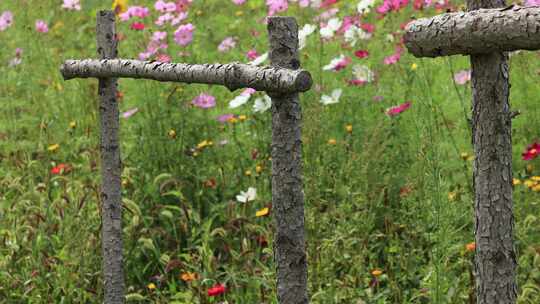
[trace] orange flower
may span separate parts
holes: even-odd
[[[476,246],[475,242],[473,242],[466,244],[466,250],[467,252],[471,252],[475,251],[476,247]]]
[[[180,275],[180,277],[184,282],[188,282],[192,281],[197,280],[198,276],[197,277],[197,273],[189,272],[185,272]]]
[[[383,272],[382,270],[376,269],[372,271],[371,274],[376,277],[380,276]]]

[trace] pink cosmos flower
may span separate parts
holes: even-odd
[[[471,70],[461,70],[454,75],[454,80],[456,84],[463,85],[469,81],[471,80]]]
[[[10,27],[13,23],[13,15],[11,11],[4,11],[0,16],[0,31],[3,31]]]
[[[288,1],[286,0],[266,0],[266,4],[268,8],[268,16],[272,16],[276,14],[277,13],[285,11],[288,9]]]
[[[154,6],[154,8],[158,11],[163,13],[170,12],[175,12],[177,8],[175,3],[173,2],[166,2],[161,0],[157,0]]]
[[[195,28],[191,23],[187,23],[189,24],[180,25],[176,31],[174,33],[174,39],[177,44],[181,46],[185,46],[191,43],[193,39],[193,32]]]
[[[192,104],[197,107],[205,109],[211,108],[215,106],[216,104],[215,98],[211,95],[205,93],[201,93],[200,95],[196,97],[192,100]]]
[[[167,63],[171,62],[171,57],[169,55],[162,53],[161,53],[156,56],[156,61]]]
[[[226,52],[232,49],[236,46],[236,41],[234,37],[227,37],[219,44],[218,49],[219,52]]]
[[[358,25],[359,24],[358,20],[359,21],[358,17],[346,16],[343,19],[341,27],[338,31],[340,33],[344,33],[348,30],[354,25]]]
[[[397,47],[395,53],[391,55],[384,58],[383,63],[387,65],[395,64],[396,63],[400,60],[402,51],[404,51],[399,47]]]
[[[128,7],[127,11],[119,15],[120,20],[123,21],[127,21],[133,17],[137,17],[142,19],[148,16],[150,12],[148,8],[147,7],[139,6],[131,6],[129,7]]]
[[[246,54],[246,56],[249,60],[253,60],[256,59],[259,55],[255,49],[253,49],[249,50]]]
[[[233,114],[224,114],[219,116],[218,115],[217,119],[219,122],[224,123],[225,123],[229,121],[236,116]]]
[[[247,1],[245,0],[232,0],[233,3],[237,5],[241,5],[245,3]]]
[[[152,36],[151,41],[158,42],[165,39],[167,35],[167,32],[161,31],[155,31]]]
[[[190,5],[192,4],[193,0],[178,0],[176,1],[176,5],[177,11],[178,13],[187,11],[188,10]]]
[[[320,5],[320,7],[321,9],[329,7],[338,2],[338,0],[324,0]]]
[[[81,9],[80,1],[78,0],[63,0],[63,3],[62,8],[69,10],[75,10],[80,11]]]
[[[130,109],[125,112],[124,112],[120,115],[125,119],[126,119],[132,116],[140,110],[136,107],[131,109]]]
[[[524,3],[525,6],[540,6],[540,0],[525,0]]]
[[[46,22],[42,20],[37,20],[35,23],[36,30],[41,33],[47,33],[49,30],[48,26]]]
[[[389,116],[396,116],[408,109],[410,108],[412,102],[408,101],[404,103],[396,106],[391,107],[386,110],[386,114]]]

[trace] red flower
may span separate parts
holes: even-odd
[[[532,144],[528,146],[527,145],[526,151],[522,153],[522,159],[527,161],[536,158],[540,152],[540,144],[536,142]]]
[[[208,292],[208,296],[217,296],[225,293],[226,291],[226,287],[219,283],[208,289],[207,294]]]
[[[354,86],[362,86],[366,84],[368,82],[364,80],[354,79],[353,79],[348,81],[348,84]]]
[[[369,52],[366,50],[359,50],[354,53],[356,57],[361,58],[365,58],[369,56]]]
[[[375,30],[375,26],[372,24],[368,23],[364,23],[362,24],[361,25],[361,29],[362,29],[367,32],[369,33],[373,33]]]
[[[396,116],[401,113],[410,108],[411,104],[409,101],[402,104],[392,107],[391,107],[386,110],[386,114],[389,116]]]
[[[50,171],[51,174],[56,175],[64,173],[67,173],[70,169],[69,165],[62,163],[52,168]]]
[[[145,29],[145,27],[144,23],[139,22],[135,22],[131,24],[130,28],[133,30],[138,30],[140,31]]]

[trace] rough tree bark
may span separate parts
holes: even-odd
[[[411,53],[418,57],[431,57],[455,54],[469,54],[472,68],[473,114],[473,130],[472,138],[475,154],[473,173],[473,183],[475,191],[475,237],[476,243],[475,270],[476,304],[512,304],[516,302],[517,294],[516,271],[517,262],[513,242],[514,223],[512,195],[512,173],[511,114],[509,102],[509,75],[506,51],[515,50],[520,48],[531,49],[540,48],[540,38],[539,9],[532,7],[523,8],[511,6],[504,8],[504,0],[467,0],[469,13],[445,14],[431,18],[411,22],[406,28],[405,43]]]
[[[302,179],[301,140],[301,110],[298,93],[288,94],[268,92],[272,99],[272,204],[276,227],[274,248],[277,276],[277,295],[279,304],[308,304],[307,281],[307,261],[304,231],[304,203]],[[269,56],[272,66],[298,70],[300,66],[298,51],[298,25],[293,17],[269,17],[268,26],[270,49]]]
[[[471,55],[473,101],[472,105],[473,117],[473,131],[472,138],[475,155],[473,175],[475,194],[475,239],[476,243],[475,270],[477,304],[512,304],[516,302],[517,294],[516,269],[517,265],[513,241],[514,222],[512,192],[512,158],[511,117],[509,99],[509,70],[506,53],[495,52],[481,55]],[[496,8],[505,6],[504,0],[467,0],[468,10],[476,10],[482,8]]]
[[[483,54],[495,52],[521,50],[540,50],[540,7],[527,7],[511,6],[506,8],[488,9],[483,9],[466,12],[459,12],[440,15],[430,18],[423,18],[408,24],[404,38],[408,50],[417,57],[434,57],[459,54]]]
[[[66,81],[73,78],[106,77],[141,78],[165,81],[192,83],[219,84],[227,87],[232,91],[239,88],[250,87],[259,91],[298,92],[306,92],[311,86],[312,82],[310,73],[304,70],[295,70],[267,67],[260,67],[252,65],[239,63],[221,64],[188,64],[152,62],[124,59],[103,60],[88,59],[84,60],[67,60],[61,67],[61,73]]]
[[[102,243],[104,287],[104,304],[117,304],[124,303],[124,283],[122,258],[123,260],[122,223],[121,180],[121,165],[119,141],[119,111],[116,98],[117,92],[117,78],[99,78],[101,140],[100,148],[101,154],[101,171],[102,179],[101,192],[102,214]],[[98,55],[103,59],[115,58],[117,54],[117,43],[115,27],[115,14],[111,11],[99,11],[97,17],[97,39]]]

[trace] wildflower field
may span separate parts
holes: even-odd
[[[99,105],[96,79],[63,80],[58,67],[67,59],[97,58],[95,38],[96,12],[110,8],[116,12],[120,57],[167,62],[268,64],[267,15],[296,16],[300,31],[301,65],[313,75],[313,89],[300,95],[303,113],[302,132],[306,232],[310,303],[474,303],[473,257],[475,252],[473,214],[470,63],[465,55],[422,60],[407,53],[402,41],[404,25],[412,19],[465,9],[463,0],[193,0],[0,0],[0,303],[100,303],[102,298],[99,127]],[[266,94],[249,89],[230,92],[222,87],[121,79],[118,94],[121,130],[124,257],[127,303],[276,303],[270,168],[271,102]],[[511,105],[516,114],[512,122],[513,142],[515,238],[518,257],[518,303],[540,304],[540,109],[540,52],[523,51],[510,53]],[[525,0],[525,5],[540,5],[539,0]]]

